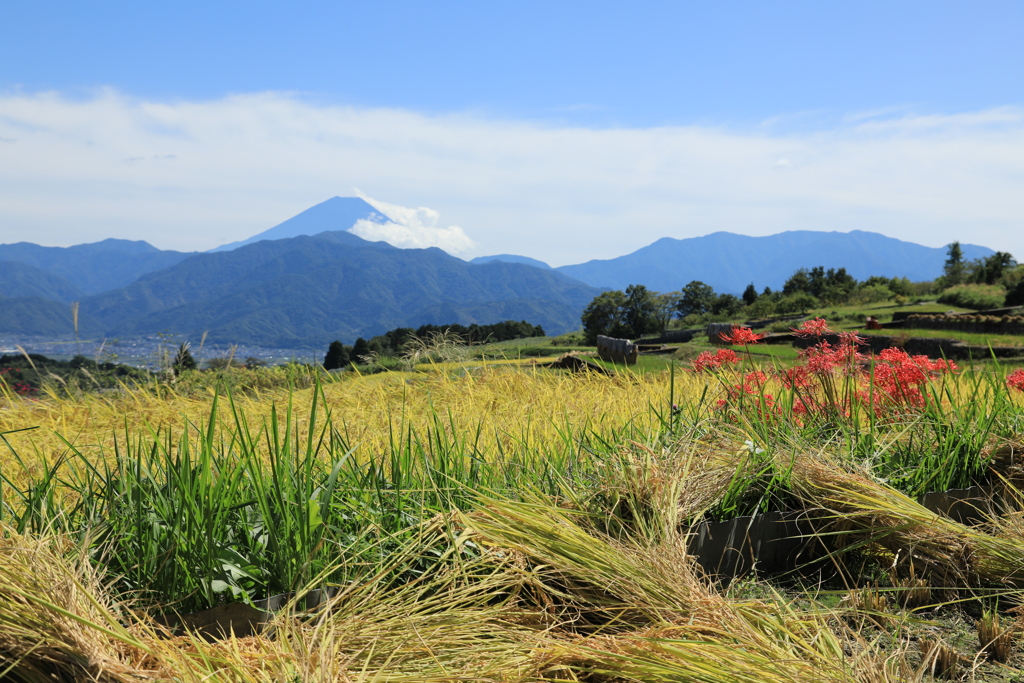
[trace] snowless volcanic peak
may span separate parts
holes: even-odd
[[[210,250],[212,252],[230,251],[242,246],[264,240],[273,240],[289,238],[305,235],[314,235],[327,231],[346,231],[353,227],[357,221],[366,220],[381,224],[389,222],[390,218],[380,212],[362,198],[350,197],[333,197],[304,211],[272,228],[244,240],[226,244]]]

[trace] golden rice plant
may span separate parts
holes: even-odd
[[[800,611],[780,595],[769,601],[727,599],[698,574],[679,537],[653,543],[641,536],[614,539],[587,531],[583,512],[561,509],[539,499],[526,502],[493,500],[479,511],[459,516],[472,540],[492,549],[513,550],[527,560],[521,571],[532,589],[520,595],[528,604],[548,609],[557,617],[540,654],[547,659],[547,671],[557,673],[558,680],[716,681],[915,681],[920,675],[907,665],[905,648],[882,655],[867,645],[852,653],[844,639],[856,640],[856,633],[843,630],[830,612],[811,609]]]
[[[395,435],[410,429],[424,434],[437,415],[442,414],[453,430],[467,434],[479,433],[478,456],[498,459],[509,448],[560,449],[576,437],[590,433],[605,436],[628,426],[636,434],[656,435],[662,426],[658,413],[649,409],[668,403],[669,377],[657,374],[605,377],[563,374],[495,363],[458,375],[442,372],[388,373],[366,376],[347,374],[340,380],[323,383],[323,396],[336,427],[356,449],[356,456],[386,452]],[[172,385],[144,388],[128,388],[109,394],[84,393],[71,398],[54,394],[31,401],[12,396],[0,412],[0,433],[35,428],[6,436],[14,450],[51,463],[68,450],[64,439],[96,458],[112,458],[116,438],[178,428],[182,423],[203,424],[208,421],[213,395],[178,394]],[[254,426],[269,421],[272,407],[308,404],[316,393],[313,389],[275,389],[233,397],[235,406]],[[700,396],[697,379],[687,375],[676,380],[681,395]],[[320,431],[323,425],[312,425],[298,420],[298,438]],[[233,420],[228,402],[221,402],[219,419],[229,425]],[[10,451],[0,449],[0,468],[11,461]]]
[[[545,637],[542,631],[520,623],[527,614],[520,609],[508,617],[507,603],[517,579],[491,560],[463,563],[395,587],[387,579],[394,566],[381,568],[343,587],[321,612],[311,616],[291,610],[280,614],[261,635],[210,642],[192,633],[170,638],[141,615],[111,600],[87,564],[67,556],[72,548],[55,537],[36,539],[6,531],[0,557],[0,676],[28,682],[89,680],[118,683],[143,680],[322,681],[384,680],[409,681],[490,680],[537,680],[537,668],[544,663],[535,653]],[[446,520],[434,520],[423,528],[423,544],[409,546],[393,560],[400,567],[428,548],[453,551]]]
[[[933,586],[974,586],[981,582],[999,585],[1021,585],[1024,581],[1024,546],[1016,534],[1017,527],[996,528],[993,533],[961,524],[927,509],[913,499],[863,474],[856,473],[824,457],[805,455],[795,459],[793,469],[794,489],[806,503],[824,510],[826,515],[842,526],[850,541],[848,547],[881,548],[891,557],[913,566],[913,571],[927,575]]]

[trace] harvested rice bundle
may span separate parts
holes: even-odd
[[[928,574],[934,585],[957,586],[974,586],[980,583],[1017,586],[1024,585],[1024,547],[1019,538],[1005,529],[989,534],[976,527],[966,526],[929,510],[911,498],[864,475],[856,473],[823,458],[806,455],[796,459],[793,465],[793,488],[806,504],[822,509],[827,525],[821,533],[848,534],[850,539],[846,549],[871,545],[883,547],[893,559],[893,564],[906,563],[919,575]]]

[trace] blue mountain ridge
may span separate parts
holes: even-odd
[[[631,284],[642,284],[655,291],[677,291],[693,280],[702,281],[721,293],[740,294],[750,282],[759,290],[767,286],[777,290],[797,269],[815,267],[844,268],[856,279],[865,279],[871,276],[906,277],[912,281],[932,280],[942,274],[947,252],[945,247],[933,248],[888,237],[878,233],[855,230],[850,232],[789,231],[768,236],[754,237],[725,232],[716,232],[705,236],[685,239],[663,238],[630,254],[607,260],[593,260],[585,263],[558,267],[557,271],[602,289],[622,289]],[[961,243],[965,260],[990,256],[994,251],[986,247]]]
[[[500,254],[496,255],[482,256],[471,259],[469,263],[480,264],[496,261],[511,263],[519,263],[543,269],[551,269],[550,265],[542,261],[524,256],[508,254]]]
[[[346,231],[330,231],[314,235],[256,242],[231,251],[197,254],[171,268],[147,274],[129,286],[81,300],[81,311],[104,336],[122,338],[171,330],[197,340],[206,331],[210,341],[296,348],[317,348],[337,338],[350,343],[358,336],[368,337],[399,326],[416,327],[423,324],[488,324],[510,319],[530,321],[555,334],[577,329],[581,311],[599,291],[558,272],[511,263],[470,264],[437,248],[400,249],[383,242],[370,242]]]
[[[48,247],[26,242],[10,244],[0,244],[0,261],[16,262],[27,265],[70,283],[85,295],[95,294],[130,284],[145,274],[175,265],[188,257],[189,253],[158,249],[144,241],[135,241],[109,238],[98,242],[64,247]]]

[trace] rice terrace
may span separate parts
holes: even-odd
[[[1024,683],[1024,260],[1024,3],[1020,0],[545,2],[50,2],[3,2],[0,48],[0,683]]]
[[[421,340],[402,368],[327,373],[313,366],[227,367],[118,383],[116,390],[92,391],[56,381],[32,396],[3,384],[1,651],[11,680],[216,680],[775,681],[1020,680],[1024,552],[1023,441],[1024,370],[1011,361],[930,359],[896,347],[865,354],[865,339],[817,317],[795,323],[791,337],[806,347],[789,360],[765,353],[764,335],[736,326],[720,340],[627,366],[591,361],[612,373],[550,369],[545,359],[524,357],[525,343],[470,347],[440,332]],[[927,506],[928,494],[949,491],[942,504]]]

